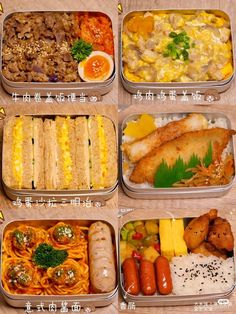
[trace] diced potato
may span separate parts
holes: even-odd
[[[147,248],[143,251],[143,258],[154,263],[156,259],[160,254],[158,253],[154,247],[151,246]]]
[[[145,236],[146,238],[147,233],[146,229],[144,225],[139,225],[135,228],[136,232],[137,232],[142,234],[144,239]]]
[[[155,221],[149,220],[151,221],[146,221],[145,226],[146,230],[148,234],[158,234],[159,230],[157,223]]]
[[[133,224],[135,228],[140,225],[144,225],[144,222],[140,220],[141,221],[135,221]]]
[[[126,250],[127,242],[125,241],[120,241],[120,255],[121,263],[123,263],[123,262],[126,258]]]
[[[135,249],[136,251],[136,248],[130,244],[128,242],[126,245],[126,258],[128,258],[132,257],[132,254]]]

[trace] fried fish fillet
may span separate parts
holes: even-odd
[[[154,149],[169,141],[170,141],[180,136],[185,133],[192,131],[198,131],[196,130],[206,129],[208,125],[207,119],[201,114],[193,113],[182,119],[178,121],[173,121],[162,127],[158,128],[150,134],[146,136],[139,140],[137,140],[131,143],[125,143],[122,145],[122,149],[126,154],[131,162],[136,162],[138,161]]]
[[[193,154],[197,155],[201,159],[203,159],[207,153],[210,143],[212,144],[213,152],[213,161],[217,160],[221,155],[223,151],[227,145],[232,135],[236,134],[236,130],[230,130],[222,128],[212,128],[203,130],[190,132],[186,133],[174,140],[170,141],[155,149],[146,156],[139,161],[132,172],[130,177],[130,181],[137,183],[141,183],[148,182],[153,184],[155,174],[158,168],[164,159],[169,166],[175,165],[174,164],[178,158],[182,158],[184,162],[188,162]]]

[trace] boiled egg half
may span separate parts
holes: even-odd
[[[92,81],[104,81],[108,79],[112,74],[114,69],[114,62],[112,57],[108,54],[104,52],[100,51],[93,51],[86,59],[79,63],[78,67],[78,71],[80,76],[83,81],[91,82]]]

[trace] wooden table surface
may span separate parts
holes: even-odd
[[[141,200],[133,199],[124,194],[122,188],[119,189],[119,208],[123,214],[127,208],[127,215],[120,219],[120,223],[126,219],[131,218],[135,219],[156,218],[172,214],[176,217],[196,216],[207,211],[211,208],[217,208],[222,216],[230,220],[235,235],[236,233],[236,184],[234,184],[232,189],[224,197],[218,198],[210,198],[163,200]],[[119,86],[119,127],[125,117],[130,114],[143,112],[148,113],[175,112],[220,112],[225,114],[230,118],[233,128],[236,129],[236,103],[235,99],[236,89],[236,80],[234,80],[230,89],[226,92],[220,95],[221,99],[217,102],[209,104],[205,102],[197,105],[191,100],[185,103],[181,101],[181,97],[177,97],[177,101],[147,101],[144,99],[141,101],[134,100],[131,94],[126,91],[120,83]],[[236,11],[236,5],[235,1],[225,0],[212,1],[208,0],[176,0],[150,0],[146,1],[132,0],[121,0],[123,8],[123,13],[119,17],[119,28],[121,25],[122,17],[128,12],[134,10],[193,8],[202,8],[208,9],[210,8],[221,9],[227,12],[231,18],[233,32],[235,35],[236,27],[236,21],[235,17]],[[162,314],[173,313],[192,313],[198,309],[193,306],[184,306],[168,307],[136,307],[135,313],[142,314],[150,313],[151,314],[158,313]],[[217,307],[213,309],[212,313],[219,312],[235,313],[236,299],[236,290],[230,297],[231,306],[227,309]],[[127,310],[122,310],[121,313],[130,313],[133,311]],[[206,313],[208,312],[201,309],[201,313]],[[121,305],[122,299],[120,296],[119,301]],[[130,209],[135,211],[129,213]],[[236,144],[236,138],[233,143]]]
[[[220,214],[230,220],[235,234],[236,234],[236,203],[235,196],[236,189],[235,184],[230,192],[222,198],[213,198],[189,200],[160,200],[156,201],[146,200],[135,200],[126,196],[120,187],[118,200],[117,195],[102,208],[79,208],[68,205],[58,206],[52,209],[47,206],[29,208],[23,207],[17,208],[7,199],[1,188],[0,195],[0,208],[4,213],[6,222],[12,219],[25,218],[79,218],[94,217],[94,219],[107,219],[117,225],[117,209],[136,209],[120,219],[119,223],[130,218],[157,218],[167,214],[167,211],[177,216],[182,217],[198,215],[215,206],[220,210]],[[232,127],[236,128],[235,103],[234,96],[236,92],[236,81],[234,81],[229,91],[221,94],[221,100],[204,106],[194,105],[193,101],[182,103],[179,96],[176,102],[159,102],[151,103],[147,101],[137,102],[129,93],[124,90],[117,77],[112,91],[103,97],[102,103],[94,104],[65,103],[61,104],[54,100],[52,104],[26,104],[21,100],[15,104],[10,96],[0,87],[0,106],[5,108],[7,115],[26,113],[101,113],[106,114],[116,120],[117,114],[117,109],[114,105],[119,104],[119,123],[129,114],[137,112],[176,112],[187,111],[222,112],[229,116],[232,122]],[[110,15],[112,19],[115,37],[116,57],[116,65],[118,56],[118,25],[117,0],[42,0],[38,1],[32,0],[6,0],[2,2],[4,10],[1,21],[8,12],[20,10],[93,10],[102,11]],[[144,0],[122,0],[123,12],[119,17],[120,22],[123,15],[130,10],[157,8],[213,8],[225,10],[231,17],[236,15],[236,6],[233,0],[188,0]],[[194,306],[160,307],[162,308],[147,307],[128,310],[120,310],[122,299],[119,295],[119,300],[116,300],[110,307],[96,309],[96,313],[109,313],[113,314],[118,312],[125,313],[158,313],[162,314],[173,313],[194,313]],[[24,313],[24,309],[15,309],[8,306],[1,298],[0,303],[0,313],[7,314]],[[232,306],[228,309],[215,308],[213,312],[225,312],[233,314],[236,303],[236,291],[230,298]],[[232,18],[232,23],[234,34],[236,30],[236,19]],[[2,134],[2,121],[0,130]]]
[[[4,224],[14,219],[34,219],[57,218],[61,219],[66,218],[82,218],[80,219],[93,218],[96,220],[104,219],[109,221],[117,228],[117,221],[118,193],[110,200],[106,202],[106,206],[99,208],[94,207],[88,208],[73,206],[69,204],[59,204],[55,207],[49,207],[48,205],[40,206],[33,205],[28,209],[24,204],[19,208],[13,205],[11,201],[6,197],[1,186],[0,191],[0,208],[3,212],[5,217],[5,222],[0,228],[2,230]],[[97,113],[106,115],[112,119],[117,124],[118,111],[117,108],[118,89],[117,87],[118,81],[116,77],[114,86],[111,92],[103,96],[102,102],[95,103],[81,103],[78,101],[72,104],[67,101],[60,104],[54,99],[52,103],[46,104],[43,98],[41,103],[35,103],[32,99],[31,103],[25,103],[22,98],[16,102],[13,101],[11,95],[7,94],[0,86],[0,107],[4,107],[7,115],[24,114],[41,114],[45,113],[76,114],[76,113],[93,114]],[[101,11],[108,14],[112,19],[115,41],[117,42],[118,27],[117,25],[118,21],[117,8],[115,1],[105,0],[82,0],[78,1],[70,0],[42,0],[38,1],[32,0],[6,0],[1,2],[3,6],[4,14],[0,18],[2,24],[4,16],[13,11],[36,10],[41,10],[45,11],[50,10],[66,11],[75,10]],[[0,302],[0,314],[8,314],[25,313],[23,309],[12,308],[6,304],[1,295]],[[113,304],[104,308],[97,308],[95,313],[109,313],[114,314],[118,312],[118,304],[117,297]],[[0,121],[0,139],[2,143],[2,131],[3,121]],[[40,313],[35,309],[33,313]],[[117,43],[114,48],[117,49]],[[49,313],[47,310],[43,313]],[[118,55],[116,51],[116,59]],[[60,313],[59,309],[57,312]]]

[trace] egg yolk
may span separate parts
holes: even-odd
[[[110,65],[108,60],[102,56],[101,56],[97,55],[99,56],[94,56],[90,58],[89,59],[85,64],[84,69],[84,73],[87,78],[92,79],[103,79],[108,73],[110,69]]]

